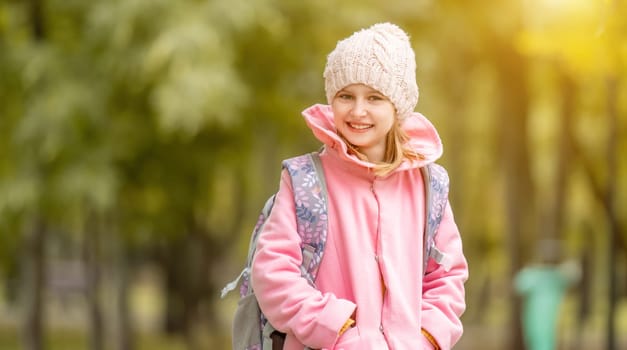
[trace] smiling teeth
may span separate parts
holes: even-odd
[[[363,130],[363,129],[367,129],[371,127],[371,125],[367,125],[359,124],[360,125],[354,124],[348,124],[353,128]]]

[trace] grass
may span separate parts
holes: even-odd
[[[21,349],[21,345],[20,345],[17,332],[13,329],[10,329],[6,327],[0,327],[0,349],[5,350]]]
[[[46,350],[85,350],[89,348],[88,343],[88,337],[85,331],[68,329],[57,329],[47,331],[46,336]],[[136,350],[185,350],[188,348],[182,338],[176,337],[172,337],[161,334],[143,333],[138,335]],[[0,350],[21,350],[23,347],[18,330],[14,328],[4,326],[0,328]]]

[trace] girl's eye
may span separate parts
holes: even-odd
[[[348,100],[352,99],[352,95],[348,94],[339,94],[337,97],[344,100]]]
[[[372,101],[376,101],[383,100],[383,98],[381,96],[377,95],[372,95],[368,98]]]

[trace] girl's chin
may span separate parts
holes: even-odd
[[[354,138],[345,138],[351,145],[357,148],[361,148],[366,147],[370,144],[369,143],[362,139],[353,137]]]

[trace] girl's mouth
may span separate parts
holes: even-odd
[[[373,126],[374,125],[370,124],[352,123],[348,122],[347,124],[351,129],[360,130],[358,131],[365,130],[372,128]]]

